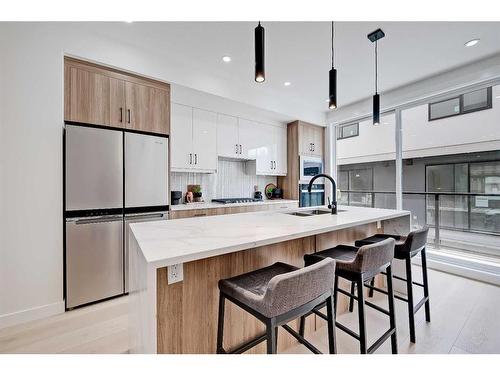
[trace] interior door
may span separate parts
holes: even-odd
[[[125,208],[136,207],[163,206],[168,205],[168,139],[163,137],[138,134],[126,132],[125,135]]]
[[[193,109],[193,150],[194,154],[193,165],[193,169],[208,171],[206,170],[215,171],[217,168],[217,113],[198,109]]]
[[[106,209],[123,207],[123,131],[103,129],[71,125],[66,125],[65,136],[65,168],[66,210]]]
[[[171,154],[171,170],[184,170],[192,168],[194,160],[193,149],[193,111],[191,107],[174,103],[172,103],[171,114],[171,134],[170,138]]]
[[[239,158],[240,156],[239,140],[238,127],[238,119],[235,117],[221,114],[217,114],[217,155],[219,156],[233,158]]]
[[[125,87],[127,111],[126,116],[126,128],[130,129],[163,134],[168,134],[169,122],[169,108],[170,104],[169,91],[142,84],[134,83],[127,81]]]

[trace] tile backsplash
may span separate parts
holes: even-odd
[[[234,160],[219,159],[217,173],[210,174],[204,173],[199,173],[173,172],[170,174],[171,178],[170,187],[171,191],[183,191],[183,197],[187,189],[187,185],[197,184],[201,185],[204,201],[209,202],[213,199],[220,198],[253,197],[254,190],[254,186],[257,185],[259,191],[264,192],[265,186],[269,183],[277,184],[277,178],[272,176],[257,176],[254,174],[247,174],[247,162]]]

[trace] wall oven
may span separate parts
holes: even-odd
[[[325,184],[313,184],[310,194],[308,191],[308,184],[299,184],[299,207],[306,207],[323,206],[325,203]]]
[[[321,157],[300,156],[300,183],[306,183],[310,181],[312,177],[316,175],[324,172],[323,161]]]

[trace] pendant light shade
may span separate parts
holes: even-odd
[[[373,125],[379,125],[380,123],[380,97],[378,93],[376,93],[373,97]]]
[[[385,33],[380,29],[378,29],[371,33],[367,35],[368,39],[375,44],[375,94],[373,97],[373,125],[380,125],[380,97],[378,93],[378,40],[384,37]]]
[[[337,70],[333,68],[329,71],[329,109],[336,109],[337,107]]]
[[[329,109],[333,110],[337,108],[337,71],[334,67],[334,47],[333,43],[334,37],[334,23],[332,20],[331,31],[331,55],[332,59],[331,63],[332,63],[331,69],[329,72]]]
[[[258,25],[255,29],[255,82],[261,83],[265,81],[265,32],[259,21]]]

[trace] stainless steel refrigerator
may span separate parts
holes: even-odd
[[[123,294],[128,292],[128,255],[127,251],[128,223],[136,221],[167,219],[168,203],[168,137],[158,136],[86,126],[67,124],[65,131],[65,274],[66,308],[71,308]]]

